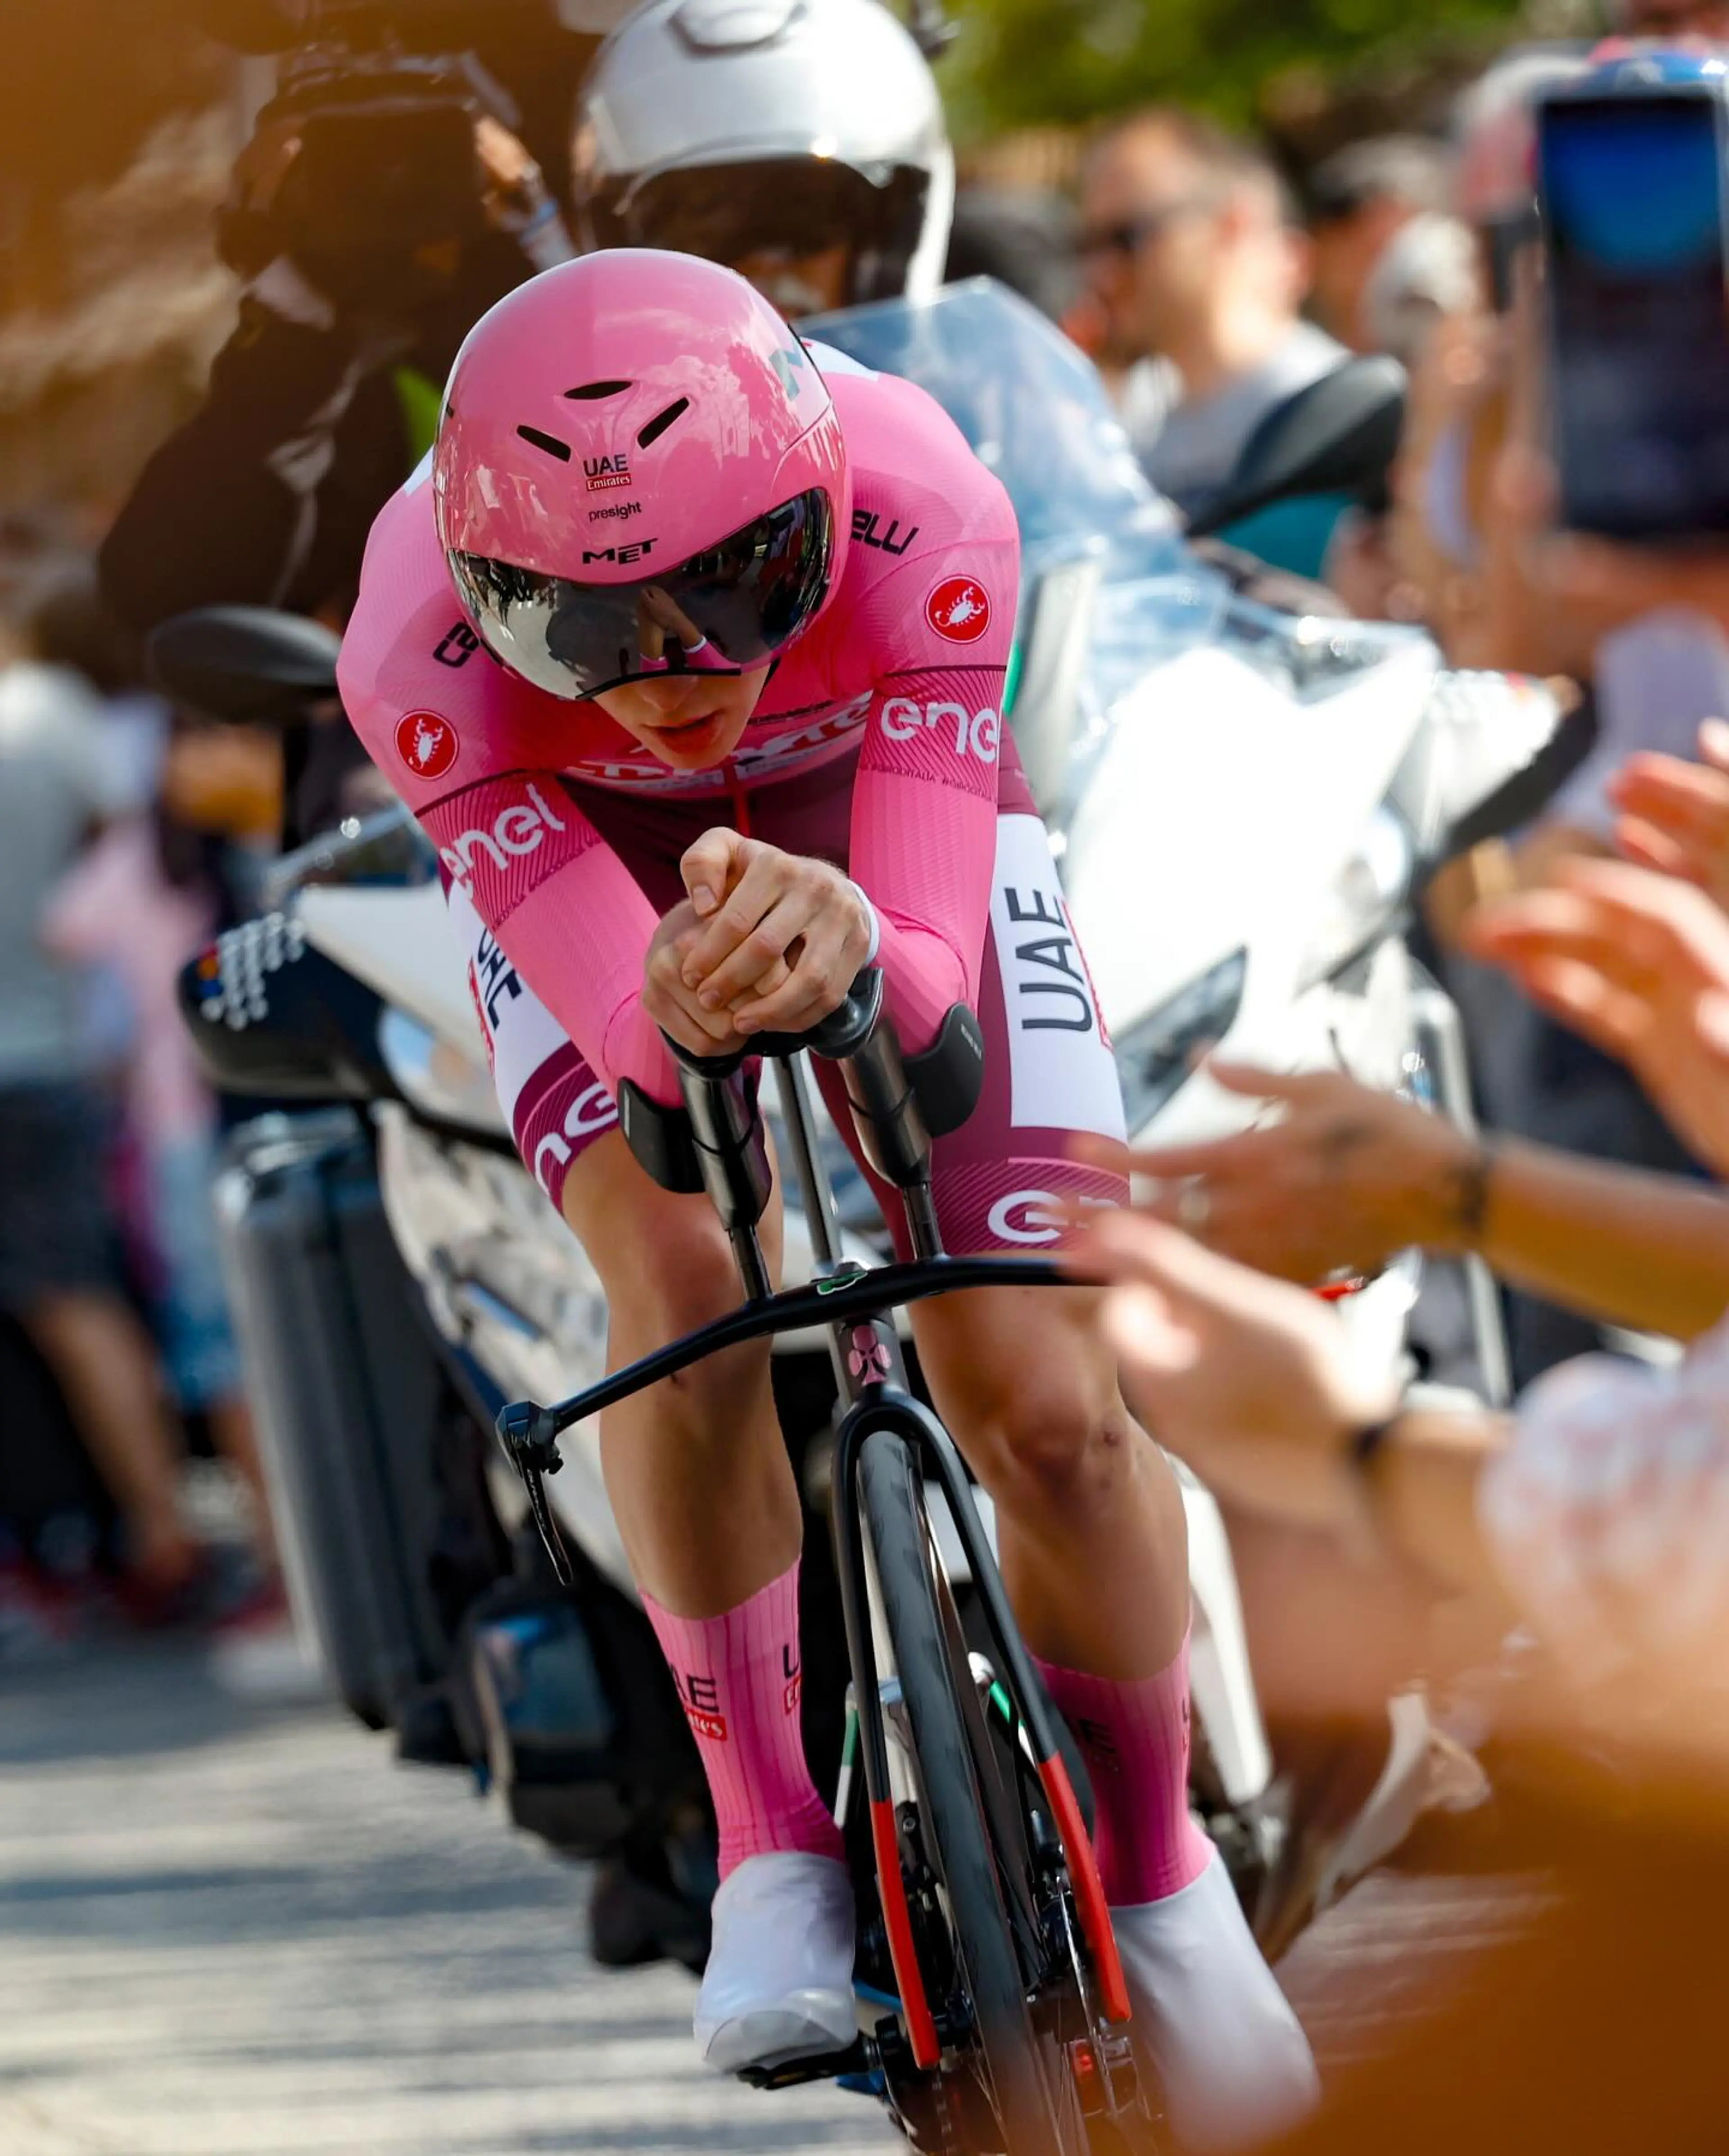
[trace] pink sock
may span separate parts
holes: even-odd
[[[1041,1662],[1038,1665],[1054,1703],[1074,1732],[1085,1758],[1094,1794],[1095,1855],[1107,1903],[1126,1908],[1166,1898],[1193,1882],[1205,1867],[1213,1845],[1190,1817],[1188,1804],[1189,1746],[1188,1643],[1187,1634],[1178,1655],[1169,1666],[1152,1677],[1126,1682],[1110,1681]]]
[[[719,1871],[722,1880],[748,1857],[770,1851],[800,1851],[840,1858],[843,1841],[811,1779],[803,1743],[798,1599],[799,1565],[793,1568],[730,1612],[710,1619],[688,1619],[670,1614],[644,1594],[644,1604],[669,1665],[700,1752],[716,1809],[719,1831]]]

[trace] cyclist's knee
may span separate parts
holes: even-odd
[[[650,1339],[670,1340],[722,1316],[740,1304],[741,1291],[736,1265],[723,1228],[705,1200],[692,1200],[687,1218],[678,1221],[674,1230],[663,1220],[655,1231],[640,1237],[626,1232],[599,1265],[614,1321]]]
[[[1016,1510],[1029,1506],[1064,1511],[1109,1502],[1126,1472],[1135,1430],[1104,1358],[1080,1351],[1084,1343],[1068,1339],[1066,1327],[977,1361],[967,1380],[970,1410],[967,1416],[976,1470],[1000,1502]]]

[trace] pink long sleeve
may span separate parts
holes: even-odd
[[[659,917],[634,879],[552,773],[541,772],[485,781],[423,812],[421,819],[453,880],[460,885],[505,953],[612,1092],[628,1077],[664,1101],[679,1099],[676,1077],[659,1031],[640,1003],[644,961]]]
[[[948,1009],[957,1001],[976,1003],[988,921],[996,834],[1002,668],[921,671],[890,680],[878,698],[856,775],[851,820],[850,870],[877,910],[889,1007],[903,1045],[914,1053],[929,1045]]]
[[[861,628],[894,655],[878,680],[856,776],[851,819],[850,872],[878,910],[889,1009],[905,1046],[915,1053],[928,1045],[955,1002],[976,1003],[988,917],[997,824],[1002,697],[1013,623],[1018,553],[1010,520],[1007,531],[968,537],[904,565],[873,592]]]

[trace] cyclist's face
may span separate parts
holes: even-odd
[[[676,770],[705,770],[723,762],[735,750],[759,700],[769,669],[765,665],[741,674],[720,674],[694,670],[631,682],[598,693],[593,701],[657,759]]]

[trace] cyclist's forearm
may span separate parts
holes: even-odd
[[[1580,1158],[1551,1148],[1516,1142],[1496,1149],[1475,1247],[1494,1270],[1513,1285],[1614,1323],[1691,1339],[1719,1321],[1729,1306],[1729,1205],[1715,1190],[1679,1178]]]

